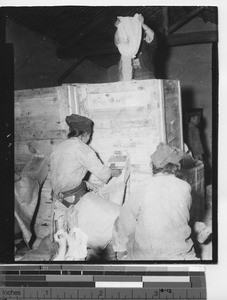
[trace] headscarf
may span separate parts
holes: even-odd
[[[93,129],[93,125],[94,125],[93,121],[88,118],[87,117],[76,114],[72,114],[69,116],[67,116],[65,120],[71,131],[76,130],[74,129],[80,130],[87,133],[91,133]]]
[[[156,151],[150,156],[153,163],[156,168],[161,168],[165,166],[165,165],[169,163],[178,164],[183,157],[184,156],[184,152],[182,150],[175,147],[172,147],[162,142],[160,142],[156,149]]]

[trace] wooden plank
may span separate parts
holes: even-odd
[[[87,99],[88,103],[88,109],[91,110],[113,110],[126,109],[131,109],[141,107],[147,107],[148,101],[147,97],[147,93],[145,90],[141,91],[136,90],[138,91],[122,91],[111,93],[112,94],[106,93],[87,93],[87,94],[89,98]],[[139,101],[137,100],[140,99]]]
[[[169,8],[167,6],[163,6],[162,9],[163,20],[163,24],[164,34],[167,35],[169,31],[169,15],[168,10]]]
[[[15,101],[19,101],[25,99],[41,98],[46,97],[51,97],[51,95],[56,95],[56,93],[57,87],[51,87],[47,88],[42,88],[34,89],[20,90],[16,90],[15,93]]]
[[[93,138],[95,139],[108,138],[114,139],[119,138],[119,134],[122,138],[128,138],[133,139],[136,137],[140,137],[144,138],[145,137],[149,138],[149,137],[153,131],[152,129],[151,131],[151,127],[145,126],[141,126],[133,128],[131,127],[130,129],[129,127],[121,128],[116,127],[115,129],[114,127],[108,128],[104,128],[96,127],[95,125],[94,129]],[[157,126],[153,126],[154,130],[157,130],[157,136],[158,134]]]
[[[106,114],[115,114],[114,118],[116,121],[117,113],[119,117],[124,115],[125,110],[126,108],[127,112],[124,117],[126,117],[130,114],[133,107],[137,109],[137,113],[141,113],[141,112],[145,106],[148,110],[152,111],[153,108],[157,109],[158,102],[157,99],[157,93],[155,88],[155,84],[149,81],[145,80],[141,83],[135,81],[129,84],[121,83],[100,84],[92,85],[78,86],[77,100],[79,108],[78,113],[94,118],[99,115],[105,117]]]
[[[20,96],[19,97],[20,101],[15,101],[15,140],[18,141],[36,139],[41,139],[60,138],[62,134],[60,124],[59,116],[59,112],[57,104],[57,95],[44,92],[42,98],[37,96],[37,90],[35,90],[33,98],[31,91],[25,93],[20,91],[19,92]],[[44,91],[42,88],[39,92]],[[29,96],[31,98],[24,98]]]
[[[56,116],[58,115],[57,96],[58,95],[55,95],[51,97],[40,98],[24,99],[20,101],[16,101],[15,104],[18,108],[19,107],[21,113],[21,117],[29,116],[30,117],[35,116],[39,116],[40,117],[49,115],[52,116],[52,115]]]
[[[154,90],[159,80],[133,80],[129,82],[116,82],[110,83],[96,84],[92,84],[80,85],[81,88],[86,89],[87,93],[90,94],[95,93],[93,94],[107,93],[124,92],[139,91],[143,91]]]
[[[160,142],[162,142],[166,143],[167,141],[167,136],[166,138],[167,132],[166,134],[165,117],[165,104],[164,91],[163,84],[162,82],[159,86],[159,103],[158,108],[160,108],[156,110],[157,116],[158,114],[159,122],[159,127],[158,125],[159,130]]]
[[[192,198],[192,204],[190,210],[190,224],[194,224],[194,222],[198,221],[202,221],[203,215],[204,217],[205,205],[205,195],[204,174],[204,167],[202,163],[200,165],[196,166],[195,167],[188,170],[182,170],[181,172],[184,180],[185,180],[191,185],[192,191],[191,190]]]
[[[58,108],[59,114],[60,126],[63,130],[62,134],[62,138],[65,138],[66,136],[66,132],[68,132],[68,126],[65,121],[66,116],[71,114],[72,113],[71,108],[69,102],[69,98],[68,91],[69,93],[68,86],[69,85],[62,85],[62,86],[58,88],[57,92],[58,100]]]
[[[152,97],[149,92],[144,89],[142,91],[138,91],[138,89],[131,91],[118,91],[114,90],[114,92],[111,91],[113,86],[110,86],[110,90],[108,92],[104,91],[100,93],[98,90],[90,92],[88,88],[83,99],[83,104],[81,110],[81,112],[88,114],[93,118],[107,119],[111,118],[118,122],[118,119],[125,119],[127,123],[132,120],[139,119],[144,119],[149,118],[149,114],[152,112],[153,108],[157,109],[158,103],[156,99],[156,95]],[[82,94],[78,96],[82,96]],[[81,100],[79,104],[81,104]],[[97,89],[97,87],[94,88]]]
[[[195,32],[183,33],[168,35],[166,38],[166,42],[168,46],[176,46],[189,45],[198,44],[213,43],[217,43],[218,41],[218,31],[212,30],[214,31],[207,31]]]
[[[22,115],[20,102],[16,101],[14,103],[14,119],[20,118],[21,116]]]
[[[59,121],[51,121],[51,119],[47,120],[43,119],[42,120],[38,122],[34,122],[29,120],[26,122],[17,122],[15,125],[15,141],[29,141],[33,139],[39,140],[54,139],[58,139],[62,138],[62,129],[56,127],[59,127]]]
[[[179,98],[178,105],[179,113],[180,125],[180,129],[181,143],[180,147],[183,151],[184,149],[184,145],[183,130],[183,118],[182,103],[181,92],[180,88],[180,84],[179,80],[177,84],[178,90],[178,100]]]
[[[165,116],[166,137],[166,141],[170,146],[174,146],[183,149],[182,123],[181,115],[180,110],[181,109],[179,93],[179,86],[177,81],[163,80],[164,94]]]
[[[169,27],[169,34],[173,33],[175,31],[180,28],[194,18],[206,8],[205,6],[200,6],[202,7],[199,7],[190,12],[191,13],[186,14],[179,19],[174,24]]]
[[[35,154],[45,155],[49,156],[52,151],[66,136],[65,121],[62,125],[61,114],[60,114],[62,106],[61,105],[63,93],[60,93],[60,98],[58,90],[63,88],[56,87],[50,88],[15,91],[15,170],[20,170],[31,158]]]
[[[16,103],[15,128],[15,141],[29,141],[33,139],[43,140],[50,139],[55,139],[64,138],[66,134],[65,131],[65,124],[62,124],[61,115],[60,113],[61,111],[59,102],[62,102],[62,100],[59,96],[57,88],[49,88],[45,89],[40,89],[25,91],[18,91],[17,94],[19,100],[14,103]]]
[[[157,118],[157,108],[156,106],[156,110],[151,110],[145,107],[139,107],[134,109],[126,108],[127,107],[117,110],[98,110],[100,111],[89,110],[89,116],[94,122],[96,127],[99,128],[112,128],[121,126],[123,126],[119,128],[142,126],[152,126],[152,125]],[[156,122],[155,125],[157,125]]]
[[[21,123],[27,123],[28,126],[32,126],[29,124],[34,123],[43,123],[41,122],[49,123],[49,127],[46,128],[54,128],[61,129],[61,125],[60,123],[59,116],[57,113],[53,114],[42,115],[42,112],[40,112],[40,115],[32,116],[29,114],[25,115],[23,112],[23,115],[21,117],[15,118],[15,127]]]

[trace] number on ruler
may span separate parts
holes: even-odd
[[[133,290],[133,294],[134,298],[139,297],[137,298],[153,299],[157,299],[161,298],[159,296],[159,289],[145,288],[143,289],[136,289],[136,294]]]
[[[103,295],[103,293],[104,295],[103,290],[99,290],[98,293],[98,298],[101,297],[105,296]]]
[[[91,289],[92,297],[90,298],[94,299],[92,298],[97,299],[102,298],[106,298],[106,296],[105,289],[103,289],[91,288],[90,291]]]
[[[158,296],[158,291],[154,291],[154,296]]]

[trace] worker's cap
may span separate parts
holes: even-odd
[[[76,114],[71,114],[70,116],[66,116],[66,118],[65,120],[71,131],[76,130],[74,129],[80,130],[84,132],[91,133],[93,129],[93,125],[94,125],[93,121],[88,118],[87,117]]]
[[[175,147],[172,147],[162,142],[157,146],[157,147],[155,152],[150,156],[153,163],[156,168],[160,168],[164,167],[167,163],[179,164],[184,155],[184,153],[182,150]]]

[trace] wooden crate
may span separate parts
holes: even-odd
[[[131,171],[130,181],[132,185],[144,178],[144,174],[151,175],[150,160],[151,153],[155,151],[156,147],[161,141],[183,149],[181,102],[179,81],[165,80],[152,80],[146,80],[97,84],[66,84],[59,87],[29,90],[15,91],[15,170],[21,170],[34,153],[48,156],[61,141],[65,139],[68,132],[68,127],[65,121],[65,117],[73,113],[77,113],[91,118],[94,122],[94,132],[91,145],[105,164],[116,151],[126,152],[130,155]]]
[[[191,224],[193,224],[197,221],[202,221],[204,216],[205,210],[205,194],[204,173],[204,166],[201,162],[199,164],[192,168],[184,170],[182,170],[182,175],[184,180],[185,180],[191,185],[192,203],[190,212]]]
[[[141,81],[120,82],[100,84],[79,84],[63,85],[59,87],[17,91],[15,93],[15,168],[20,170],[33,154],[43,154],[48,156],[52,151],[67,135],[68,127],[65,121],[65,116],[75,113],[90,117],[95,123],[94,133],[91,145],[105,163],[114,151],[127,150],[131,159],[132,171],[145,172],[150,172],[149,157],[161,140],[177,147],[183,148],[180,85],[178,81],[162,80],[139,80]]]
[[[139,80],[141,81],[120,82],[104,84],[76,84],[71,86],[70,100],[71,112],[80,114],[91,118],[95,123],[93,138],[91,144],[105,163],[113,151],[119,151],[126,150],[130,156],[132,168],[132,172],[146,173],[151,171],[150,166],[150,154],[155,151],[157,145],[161,141],[183,149],[182,123],[181,110],[180,85],[178,81],[162,80]]]

